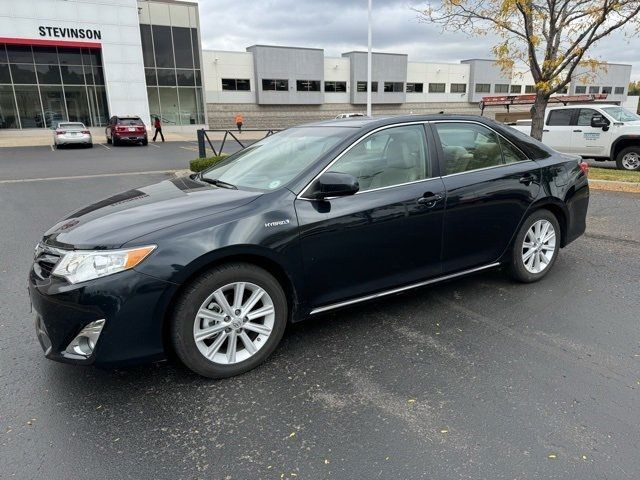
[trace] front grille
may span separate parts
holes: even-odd
[[[34,262],[34,271],[40,278],[45,279],[50,278],[52,271],[60,260],[62,256],[62,252],[43,246],[39,246],[37,250]]]

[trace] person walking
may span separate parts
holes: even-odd
[[[238,133],[241,133],[241,131],[243,124],[243,117],[241,114],[237,114],[235,117],[235,121],[238,131]]]
[[[154,122],[155,133],[153,139],[154,143],[156,140],[156,138],[159,133],[162,141],[162,142],[166,142],[165,141],[162,131],[162,127],[160,119],[156,115]]]

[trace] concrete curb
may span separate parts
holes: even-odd
[[[604,180],[590,179],[589,184],[590,188],[597,190],[615,191],[620,192],[636,193],[640,193],[640,182],[632,182],[616,181]]]

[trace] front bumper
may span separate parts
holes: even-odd
[[[162,327],[169,299],[178,286],[131,270],[74,285],[56,277],[42,278],[33,267],[29,275],[29,294],[36,317],[36,333],[47,358],[61,362],[111,367],[147,362],[164,358]],[[74,354],[73,341],[88,326],[96,327],[97,323],[101,327],[90,331],[98,334],[91,337],[95,342],[88,356]]]

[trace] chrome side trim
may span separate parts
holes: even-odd
[[[313,309],[309,314],[312,315],[334,309],[386,296],[435,283],[480,271],[498,266],[499,262],[494,263],[448,275],[443,276],[402,287],[397,288],[345,301]]]

